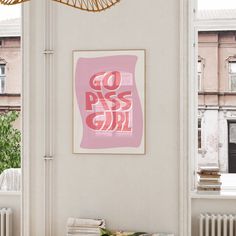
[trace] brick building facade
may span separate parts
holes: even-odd
[[[199,32],[198,49],[198,64],[197,68],[198,76],[198,157],[198,165],[213,164],[219,164],[220,168],[222,172],[229,172],[233,173],[236,169],[236,96],[236,31],[209,31],[207,32]]]
[[[21,49],[20,26],[20,19],[13,19],[0,22],[0,112],[5,112],[13,110],[21,111]],[[19,118],[16,125],[19,129],[20,125],[20,119]]]

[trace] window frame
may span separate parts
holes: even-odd
[[[180,124],[180,149],[179,153],[180,157],[179,172],[179,185],[180,189],[179,196],[180,209],[179,218],[179,235],[187,236],[191,235],[191,224],[192,214],[191,207],[193,198],[200,199],[236,199],[236,194],[232,193],[224,193],[220,195],[214,194],[215,195],[203,194],[205,195],[198,194],[193,191],[194,181],[194,162],[197,156],[196,149],[197,141],[196,136],[197,128],[197,106],[192,106],[196,104],[197,98],[195,89],[197,84],[194,64],[196,54],[196,30],[216,30],[229,29],[236,30],[236,23],[235,19],[226,21],[222,20],[216,22],[212,21],[200,21],[196,24],[197,0],[180,0],[180,83],[179,88]]]
[[[230,70],[230,66],[231,64],[235,64],[236,67],[236,61],[234,60],[228,60],[228,80],[229,88],[229,92],[236,92],[236,87],[235,90],[232,90],[232,79],[231,79],[234,75],[236,80],[236,70],[233,74]]]
[[[0,61],[0,94],[4,94],[5,93],[6,85],[6,63],[1,63]],[[1,71],[2,66],[4,68],[4,72],[3,74],[1,73],[2,69]]]
[[[197,78],[198,82],[198,91],[202,91],[202,72],[203,74],[202,67],[202,61],[198,59],[197,71],[198,75],[198,80]],[[200,72],[199,70],[200,67]]]
[[[203,85],[205,84],[203,83],[204,77],[204,73],[205,63],[205,59],[198,55],[197,73],[198,87],[198,92],[202,92],[204,89]],[[200,62],[200,67],[201,71],[199,73],[199,64]],[[200,74],[200,79],[199,77]]]
[[[198,118],[198,152],[202,150],[202,119],[200,118]]]
[[[190,145],[189,165],[190,171],[191,187],[191,192],[195,192],[196,190],[197,169],[198,147],[197,139],[198,135],[198,99],[197,84],[198,78],[197,67],[197,63],[199,59],[198,48],[198,32],[201,31],[236,31],[236,19],[232,20],[233,19],[218,21],[217,22],[210,20],[197,20],[195,15],[193,27],[191,32],[191,36],[192,40],[190,46],[190,58],[191,62],[189,66],[189,92],[188,90],[189,98],[189,128],[189,134],[192,138],[194,135],[193,141]]]
[[[30,10],[30,4],[23,4],[21,8],[22,24],[22,32],[21,36],[22,38],[21,42],[22,52],[22,156],[21,161],[22,161],[21,165],[22,173],[22,188],[21,195],[22,193],[21,202],[21,236],[31,236],[30,227],[31,222],[30,217],[30,201],[31,197],[30,192],[30,158],[30,101],[30,56],[31,40],[30,21],[31,17]]]

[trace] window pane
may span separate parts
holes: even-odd
[[[5,89],[5,77],[0,77],[0,93],[4,93]]]
[[[201,74],[198,74],[198,90],[201,90]]]
[[[236,73],[236,62],[231,62],[230,61],[229,66],[230,73]]]
[[[202,69],[201,70],[202,65],[201,61],[198,61],[198,66],[197,67],[198,73],[200,73]]]
[[[213,0],[215,1],[211,0],[198,0],[198,9],[200,10],[217,9],[236,9],[236,1],[234,0]]]
[[[198,120],[198,149],[201,149],[201,120]]]
[[[236,124],[230,124],[230,143],[236,143]]]
[[[1,65],[0,68],[0,75],[5,75],[5,65]]]
[[[236,75],[232,76],[231,74],[231,91],[236,91]]]
[[[198,119],[203,117],[204,123],[201,127],[199,122],[197,132],[198,148],[202,148],[198,153],[197,168],[203,165],[219,165],[221,173],[228,173],[233,165],[229,160],[236,158],[236,136],[236,62],[234,58],[236,54],[236,31],[232,30],[220,30],[218,31],[200,31],[198,35],[198,57],[196,61],[196,70],[198,77],[199,88],[201,85],[201,93],[197,93],[198,99]],[[200,68],[199,58],[204,58],[204,68],[202,63]],[[235,124],[230,135],[230,122]],[[204,75],[203,79],[199,77]],[[199,72],[201,68],[201,74]]]

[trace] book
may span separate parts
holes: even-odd
[[[105,226],[105,221],[103,220],[89,219],[75,218],[71,217],[69,218],[68,218],[67,222],[67,226],[70,227],[84,227],[84,228],[88,227],[93,228],[97,228],[101,227],[104,228]]]
[[[208,192],[213,191],[220,191],[221,189],[221,187],[204,187],[198,186],[197,189],[199,191],[210,191]]]
[[[207,187],[213,187],[211,186],[216,187],[221,187],[222,183],[221,182],[217,183],[207,183],[209,182],[205,183],[204,182],[202,183],[198,183],[198,186]]]
[[[220,178],[221,176],[222,175],[218,172],[210,172],[209,174],[205,173],[197,172],[200,177],[203,178]]]
[[[205,185],[210,184],[208,185],[215,184],[220,184],[221,186],[221,184],[220,180],[210,180],[200,179],[198,182],[198,184],[207,184]]]
[[[203,166],[199,168],[199,171],[200,173],[205,172],[219,172],[220,171],[219,167],[215,166]]]

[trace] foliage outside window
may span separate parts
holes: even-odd
[[[2,173],[5,169],[12,168],[18,168],[20,167],[21,159],[21,135],[20,131],[13,126],[14,122],[16,121],[19,116],[19,112],[13,111],[10,112],[1,114],[0,115],[0,173]]]

